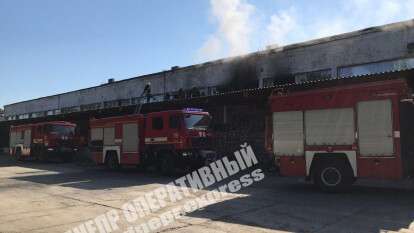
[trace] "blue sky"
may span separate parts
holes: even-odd
[[[414,18],[414,0],[338,0],[334,1],[320,0],[180,0],[69,0],[0,0],[0,107],[15,102],[102,84],[110,77],[118,80],[168,69],[176,65],[183,66],[215,59],[242,54],[263,49],[270,44],[279,46],[368,27]]]

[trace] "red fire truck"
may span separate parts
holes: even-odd
[[[287,93],[278,93],[270,97],[270,107],[272,114],[271,131],[268,141],[272,142],[272,150],[277,159],[281,175],[286,176],[304,176],[326,191],[337,191],[348,187],[358,178],[400,179],[414,174],[414,109],[410,87],[405,80],[401,79],[380,81],[357,84],[352,84]]]
[[[198,109],[185,109],[150,113],[146,115],[138,114],[98,119],[92,119],[90,122],[90,147],[94,160],[99,164],[104,164],[111,169],[116,169],[123,165],[141,165],[145,167],[154,165],[164,174],[172,174],[177,167],[182,169],[198,167],[213,159],[216,155],[211,149],[211,134],[208,130],[210,122],[210,117],[209,113]]]
[[[74,141],[76,125],[68,122],[58,121],[53,122],[47,122],[32,124],[28,124],[15,126],[11,126],[10,131],[10,144],[9,151],[11,155],[20,160],[29,159],[37,159],[43,161],[50,159],[66,160],[70,160],[76,150],[76,146]]]

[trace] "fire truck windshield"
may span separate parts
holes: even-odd
[[[184,120],[185,120],[185,124],[188,129],[200,129],[205,130],[209,127],[210,121],[210,116],[208,115],[187,114],[186,114]]]
[[[75,128],[71,126],[57,125],[47,125],[46,128],[46,132],[52,134],[56,134],[66,136],[73,136],[75,132]]]

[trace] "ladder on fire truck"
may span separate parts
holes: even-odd
[[[147,102],[148,104],[151,97],[151,83],[147,83],[144,88],[143,92],[141,94],[138,98],[138,102],[135,109],[134,114],[140,114],[142,107],[143,103],[141,101],[144,96],[147,97]]]

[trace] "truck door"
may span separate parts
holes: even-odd
[[[175,115],[170,115],[168,118],[168,140],[172,143],[178,143],[178,142],[180,139],[180,134],[181,124],[182,118],[177,114],[173,114]]]
[[[400,178],[401,174],[400,162],[395,153],[394,146],[393,127],[392,102],[389,98],[388,100],[380,100],[359,102],[357,106],[358,116],[358,129],[359,159],[358,173],[360,177],[383,178]]]
[[[167,138],[165,132],[165,128],[164,119],[163,115],[159,114],[154,114],[147,118],[148,119],[147,123],[149,122],[146,127],[145,143],[148,144],[164,144],[167,142]]]

